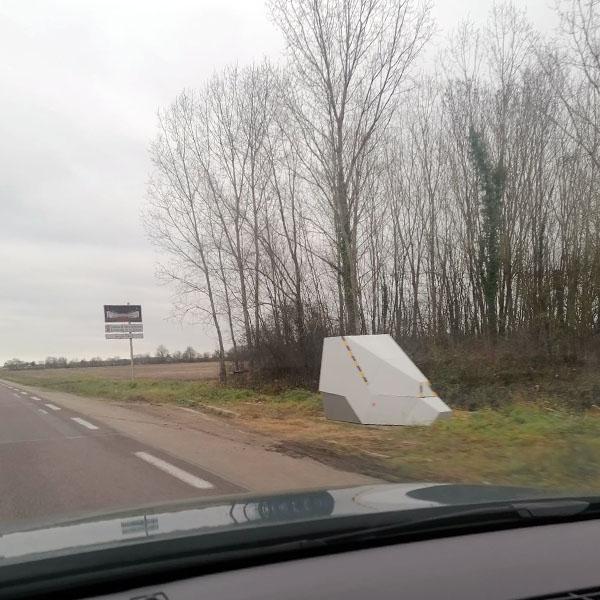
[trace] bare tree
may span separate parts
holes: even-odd
[[[596,168],[600,167],[599,149],[600,139],[600,2],[596,0],[556,0],[556,8],[560,21],[561,36],[557,46],[549,45],[539,52],[538,56],[547,73],[553,74],[556,92],[566,111],[567,121],[563,122],[563,131],[572,137],[586,152]]]
[[[360,170],[381,133],[385,128],[398,105],[400,94],[407,82],[410,68],[430,36],[432,30],[428,7],[411,0],[392,2],[385,0],[338,0],[331,2],[320,0],[270,0],[270,5],[275,21],[283,32],[288,46],[294,86],[290,91],[290,102],[299,127],[304,148],[302,154],[307,176],[322,195],[325,208],[330,213],[336,247],[348,333],[357,333],[359,328],[357,273],[357,222],[363,211],[360,194],[362,182]]]
[[[168,349],[162,344],[157,347],[155,355],[157,359],[166,360],[170,357],[170,353]]]
[[[190,135],[194,114],[197,109],[195,96],[182,93],[171,107],[159,115],[160,134],[150,148],[155,171],[149,187],[149,203],[145,217],[146,226],[151,239],[172,256],[172,263],[163,266],[161,274],[179,286],[180,297],[190,299],[184,301],[184,313],[193,310],[205,310],[198,302],[197,295],[207,297],[210,306],[209,313],[217,335],[220,355],[220,379],[225,382],[226,376],[224,343],[213,291],[212,273],[209,264],[206,233],[203,227],[200,197],[206,186],[202,171],[198,168],[192,148],[193,139]]]

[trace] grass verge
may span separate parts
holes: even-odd
[[[187,407],[218,406],[237,413],[236,423],[270,437],[276,447],[284,451],[310,456],[346,469],[357,470],[392,481],[409,480],[506,484],[598,492],[600,488],[600,409],[574,411],[545,401],[543,397],[537,397],[535,403],[525,401],[522,393],[516,392],[503,401],[502,406],[469,411],[456,410],[452,419],[427,427],[375,427],[331,422],[324,419],[319,395],[305,390],[290,390],[278,393],[258,392],[250,389],[219,386],[212,382],[145,379],[131,382],[77,374],[75,370],[61,377],[3,371],[1,377],[18,383],[91,397],[128,402],[171,403]]]

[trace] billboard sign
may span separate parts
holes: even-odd
[[[143,323],[115,323],[113,324],[105,324],[105,333],[114,333],[143,332]]]
[[[143,339],[143,333],[106,333],[105,336],[106,339]]]
[[[104,305],[104,314],[106,323],[126,323],[130,322],[137,323],[142,323],[142,312],[141,305]]]

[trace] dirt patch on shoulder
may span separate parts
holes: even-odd
[[[386,481],[395,482],[406,482],[411,480],[398,473],[392,473],[386,465],[378,459],[365,455],[344,453],[340,450],[327,444],[319,444],[288,440],[280,440],[270,445],[267,449],[296,458],[307,457],[337,469],[358,473]]]

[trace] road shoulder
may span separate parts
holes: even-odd
[[[55,404],[70,409],[99,422],[126,436],[211,472],[251,491],[265,493],[303,489],[360,485],[376,483],[376,479],[367,476],[338,469],[322,464],[313,458],[293,456],[277,451],[278,441],[239,428],[225,419],[198,411],[175,406],[143,403],[123,403],[101,399],[89,398],[12,383],[13,386],[26,390]]]

